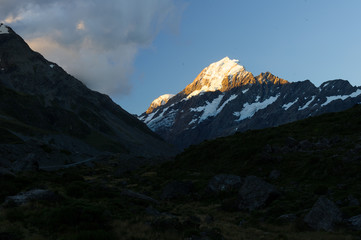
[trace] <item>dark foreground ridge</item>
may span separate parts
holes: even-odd
[[[42,171],[14,174],[4,171],[0,173],[0,200],[3,204],[0,210],[0,236],[4,239],[173,239],[225,239],[229,240],[248,239],[284,239],[295,240],[304,239],[317,240],[321,239],[358,240],[361,232],[361,181],[359,172],[361,168],[361,107],[357,105],[347,111],[336,113],[330,113],[277,127],[240,133],[206,142],[196,146],[192,146],[176,157],[174,161],[154,166],[148,166],[132,171],[125,171],[116,159],[56,171],[52,173]]]

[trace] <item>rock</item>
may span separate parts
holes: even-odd
[[[283,222],[292,222],[296,220],[297,218],[298,217],[294,214],[285,214],[280,216],[277,218],[277,219]]]
[[[357,215],[355,216],[354,216],[350,218],[347,220],[352,227],[356,230],[360,231],[361,229],[361,215]]]
[[[238,191],[241,186],[242,182],[241,177],[235,175],[225,174],[221,174],[214,176],[208,183],[206,191],[213,194],[227,193],[235,191]]]
[[[331,231],[333,230],[335,224],[340,223],[342,220],[342,216],[341,212],[334,202],[323,196],[321,196],[313,206],[309,213],[305,216],[304,221],[312,228],[316,230],[320,230]]]
[[[4,206],[9,206],[13,205],[18,206],[25,204],[31,201],[36,201],[40,200],[47,201],[58,201],[61,197],[56,193],[50,190],[40,189],[34,189],[26,192],[22,192],[18,194],[13,196],[9,196],[5,199]]]
[[[359,200],[355,198],[351,193],[347,198],[348,204],[348,206],[359,206],[360,204]]]
[[[173,182],[169,182],[164,188],[161,195],[161,199],[165,200],[178,199],[188,196],[194,192],[194,187],[192,182],[188,181],[171,181]]]
[[[247,210],[252,211],[266,206],[274,200],[279,197],[280,194],[276,188],[276,187],[270,184],[255,176],[247,176],[239,192],[240,201],[238,207],[241,210]]]
[[[280,171],[278,170],[272,170],[269,175],[269,178],[272,179],[278,179],[280,176]]]
[[[142,194],[126,189],[125,189],[121,191],[121,195],[137,200],[143,202],[156,204],[160,203],[158,201],[146,195]]]

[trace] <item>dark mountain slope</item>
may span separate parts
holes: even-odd
[[[41,155],[40,165],[60,164],[62,156],[54,157],[51,153],[68,153],[63,157],[71,161],[76,161],[91,157],[105,151],[112,152],[118,152],[140,156],[152,157],[157,156],[167,156],[172,154],[172,149],[155,134],[144,124],[116,104],[106,95],[90,90],[82,83],[67,73],[60,67],[54,63],[48,61],[38,53],[32,51],[22,38],[15,33],[12,29],[8,28],[9,33],[0,35],[0,89],[1,93],[0,116],[1,126],[11,132],[23,140],[25,145],[32,141],[36,141],[35,146],[47,146],[49,152],[43,155],[40,150],[35,155]],[[24,149],[23,146],[12,145],[14,146],[3,146],[2,156],[7,165],[14,160],[9,151],[13,153],[17,149]],[[21,158],[25,159],[29,156],[25,151]]]

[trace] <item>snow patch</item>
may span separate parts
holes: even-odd
[[[187,98],[183,100],[187,100],[193,97],[193,96],[200,95],[201,95],[206,91],[202,90],[196,90],[194,91],[186,97]]]
[[[9,30],[5,25],[1,23],[0,26],[0,34],[9,34]]]
[[[282,108],[285,110],[287,110],[300,99],[298,97],[295,101],[291,102],[288,103],[283,105]]]
[[[158,110],[149,114],[148,115],[146,119],[145,118],[144,123],[148,124],[148,122],[150,122],[155,114],[159,111]]]
[[[228,103],[236,98],[237,98],[238,95],[234,94],[232,95],[231,95],[229,99],[228,99],[217,109],[216,114],[216,115],[219,114]]]
[[[49,68],[54,68],[55,65],[53,64],[48,65],[51,67]]]
[[[178,110],[170,110],[165,116],[164,114],[168,111],[169,107],[165,108],[164,108],[162,112],[156,117],[150,120],[147,124],[147,125],[150,129],[154,131],[159,128],[162,127],[167,127],[165,128],[171,127],[174,123],[175,118],[177,111]]]
[[[243,109],[239,112],[234,112],[233,115],[239,118],[234,121],[239,121],[243,120],[247,118],[251,118],[256,112],[262,109],[264,109],[268,106],[276,101],[280,95],[278,93],[278,95],[271,97],[267,99],[262,102],[256,102],[249,104],[250,103],[246,103],[243,105]]]
[[[192,119],[189,123],[188,125],[191,125],[198,122],[198,119]]]
[[[299,107],[298,109],[299,111],[302,110],[306,109],[309,105],[315,98],[317,96],[312,96],[312,97],[303,107]]]
[[[244,90],[242,92],[244,95],[247,91],[248,93],[249,88]]]
[[[162,95],[155,99],[151,104],[151,106],[161,106],[167,103],[169,100],[170,99],[176,95],[172,94],[165,94],[163,95]]]
[[[210,117],[214,116],[218,114],[217,110],[218,106],[225,95],[221,94],[211,102],[206,101],[206,105],[199,107],[195,109],[192,108],[191,111],[196,111],[200,112],[203,111],[203,113],[199,119],[199,123]]]
[[[349,95],[342,95],[332,96],[328,96],[326,101],[324,102],[326,103],[321,104],[321,108],[322,107],[326,105],[335,100],[342,99],[340,100],[344,100],[350,97],[353,98],[359,96],[361,93],[361,89],[357,89],[357,90]]]

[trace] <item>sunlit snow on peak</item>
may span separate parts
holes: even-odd
[[[211,92],[221,90],[223,86],[223,80],[228,79],[229,82],[234,75],[242,73],[246,74],[244,67],[238,64],[239,60],[233,59],[232,61],[229,57],[225,57],[219,61],[211,64],[207,67],[201,73],[192,84],[198,85],[202,86],[201,89],[195,90],[188,95],[188,99],[192,97],[197,95],[202,92]]]

